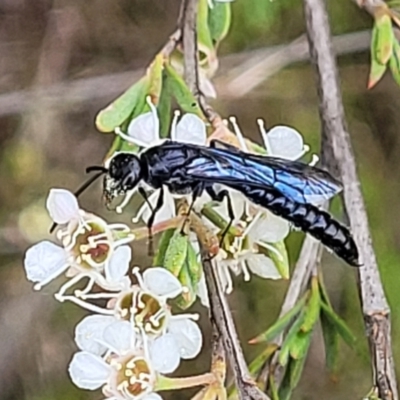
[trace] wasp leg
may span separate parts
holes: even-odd
[[[151,211],[151,214],[147,222],[148,233],[149,237],[149,242],[148,253],[149,257],[154,255],[153,242],[152,225],[153,226],[156,215],[158,212],[162,207],[164,203],[164,189],[165,188],[161,187],[159,195],[156,204],[154,208],[153,207],[148,199],[147,194],[144,190],[143,188],[139,188],[138,190],[146,202],[148,204]]]
[[[228,211],[229,221],[228,223],[222,232],[220,241],[219,245],[222,246],[224,239],[232,224],[234,220],[235,216],[232,204],[231,198],[230,198],[228,190],[221,190],[221,191],[217,193],[212,186],[207,186],[205,190],[210,196],[214,201],[222,202],[226,198]]]
[[[230,144],[225,142],[218,139],[212,139],[214,140],[210,140],[210,145],[208,145],[212,148],[220,148],[230,150],[233,152],[238,153],[240,152],[240,149]]]
[[[205,185],[204,183],[199,183],[199,184],[195,186],[192,192],[192,199],[181,229],[181,234],[184,234],[185,230],[187,224],[196,199],[201,196],[202,192],[204,191]]]

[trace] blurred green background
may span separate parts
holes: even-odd
[[[96,113],[138,77],[175,27],[179,6],[179,1],[161,0],[0,0],[0,351],[0,398],[5,400],[102,399],[101,393],[77,390],[69,381],[67,365],[76,348],[73,342],[74,325],[85,315],[83,311],[70,304],[59,305],[52,296],[63,278],[36,294],[24,277],[23,254],[32,243],[48,237],[50,221],[43,206],[50,187],[76,188],[83,181],[85,166],[100,163],[113,138],[95,131],[94,122]],[[254,50],[289,44],[304,33],[302,2],[291,0],[237,0],[233,5],[233,22],[231,32],[220,48],[221,62],[215,85],[222,96],[212,103],[223,116],[237,116],[244,133],[259,142],[256,119],[263,116],[268,126],[288,123],[301,131],[314,151],[319,151],[319,123],[314,71],[307,62],[299,62],[298,54],[289,55],[288,66],[272,74],[266,68],[264,80],[251,91],[240,96],[229,88],[236,72],[233,68],[247,61],[257,64]],[[346,112],[368,210],[372,234],[386,291],[392,310],[395,361],[400,365],[399,317],[400,287],[400,209],[399,198],[400,102],[399,90],[389,74],[371,91],[366,90],[369,56],[367,31],[351,53],[338,58]],[[367,356],[358,356],[342,343],[339,372],[334,379],[324,368],[324,354],[321,333],[316,331],[300,385],[294,394],[294,399],[359,399],[370,390],[371,373]],[[246,345],[247,340],[264,330],[276,319],[288,282],[267,282],[257,278],[246,284],[239,278],[234,280],[236,289],[229,299],[248,361],[256,355],[257,348]],[[326,282],[335,308],[344,317],[366,349],[365,337],[353,269],[326,253],[323,265]],[[371,18],[349,0],[334,0],[328,4],[334,34],[339,36],[371,28]],[[82,197],[81,206],[99,213],[111,221],[118,219],[102,207],[100,183]],[[180,375],[208,369],[208,352],[198,359],[181,365]],[[304,235],[294,231],[288,240],[292,266],[296,259]],[[135,263],[148,264],[143,245],[134,244]],[[207,314],[203,308],[195,306],[202,313],[207,347],[209,341]],[[189,392],[177,392],[165,397],[176,399],[190,399]],[[345,36],[339,52],[350,42]]]

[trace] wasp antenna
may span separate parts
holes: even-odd
[[[98,166],[94,165],[96,166],[90,166],[86,168],[86,173],[87,173],[98,171],[102,171],[100,172],[104,173],[108,172],[108,169],[103,166]]]
[[[49,233],[52,234],[57,226],[58,224],[54,222],[50,228]]]
[[[82,184],[82,186],[77,189],[75,193],[74,193],[76,197],[78,197],[93,183],[101,176],[107,171],[102,170],[96,174]],[[95,171],[94,169],[93,171]]]

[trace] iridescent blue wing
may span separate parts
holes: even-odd
[[[300,162],[286,160],[278,158],[251,154],[235,149],[201,147],[195,146],[199,149],[201,156],[186,163],[183,173],[191,179],[223,184],[228,186],[243,183],[259,187],[273,187],[287,197],[297,202],[318,204],[330,198],[342,190],[341,185],[327,172]]]

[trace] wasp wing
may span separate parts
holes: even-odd
[[[284,195],[297,202],[319,204],[341,191],[341,185],[327,172],[300,162],[286,160],[278,158],[252,154],[228,148],[213,148],[196,146],[200,151],[201,156],[191,160],[185,165],[183,173],[192,179],[224,184],[228,186],[243,183],[259,187],[273,187]]]

